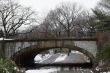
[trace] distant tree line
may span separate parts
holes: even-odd
[[[53,10],[50,11],[44,19],[43,22],[39,23],[39,25],[35,26],[31,28],[30,28],[31,26],[24,31],[20,31],[20,27],[26,25],[31,25],[37,24],[36,21],[37,21],[36,16],[37,18],[36,13],[29,8],[24,7],[15,2],[11,0],[1,0],[0,3],[0,23],[1,31],[4,31],[3,32],[2,36],[6,37],[7,38],[13,37],[14,38],[49,38],[67,37],[85,37],[90,36],[88,37],[95,36],[97,32],[105,32],[105,31],[109,32],[110,28],[109,23],[109,4],[105,2],[107,1],[105,0],[104,2],[103,0],[95,7],[97,8],[92,9],[93,13],[94,14],[92,14],[85,10],[81,7],[79,6],[75,3],[63,3],[59,5]],[[23,29],[25,29],[24,27]]]
[[[36,13],[29,8],[24,7],[20,5],[14,1],[10,0],[1,0],[0,3],[0,30],[1,28],[0,34],[1,32],[0,36],[3,36],[7,38],[13,37],[14,38],[49,38],[66,37],[85,37],[90,36],[88,37],[95,36],[97,32],[109,32],[110,30],[109,20],[110,16],[109,11],[110,8],[108,0],[104,0],[100,1],[100,2],[93,10],[92,8],[93,13],[94,14],[92,14],[76,4],[77,3],[63,3],[59,5],[53,10],[51,10],[43,20],[43,22],[40,22],[39,25],[35,26],[31,28],[30,27],[25,29],[25,31],[20,31],[20,27],[26,25],[31,25],[37,24],[36,21],[37,21],[36,16],[37,18]]]
[[[106,6],[108,5],[106,5],[104,6],[104,2],[106,2],[105,0],[103,3],[103,0],[95,7],[97,8],[92,9],[93,13],[94,14],[92,14],[85,10],[81,7],[74,3],[74,4],[69,3],[65,3],[61,4],[55,8],[56,9],[50,11],[44,19],[43,22],[39,23],[41,24],[33,28],[26,31],[29,32],[31,30],[32,30],[31,33],[24,34],[20,34],[19,37],[26,38],[30,38],[31,35],[31,38],[54,38],[71,37],[90,37],[97,36],[95,35],[99,32],[108,32],[110,31],[109,20],[109,12],[108,8],[104,7]]]
[[[75,4],[67,3],[65,3],[60,5],[55,9],[50,11],[44,19],[42,23],[40,25],[36,26],[36,29],[34,26],[34,30],[32,27],[33,32],[32,30],[31,33],[27,33],[27,34],[23,36],[23,34],[20,34],[19,37],[26,38],[24,37],[29,38],[31,35],[31,39],[32,37],[35,38],[54,38],[69,37],[79,37],[94,36],[89,34],[92,34],[88,31],[91,31],[88,29],[92,26],[89,26],[89,21],[90,21],[89,19],[90,15],[89,17],[89,12],[85,11],[81,6],[80,8],[77,4],[73,3]],[[95,33],[94,31],[93,33]],[[30,32],[30,29],[29,30]]]

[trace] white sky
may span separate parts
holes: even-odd
[[[22,5],[28,7],[32,7],[30,8],[35,9],[33,10],[38,12],[38,14],[42,15],[46,15],[49,11],[50,10],[54,9],[57,5],[63,2],[69,2],[74,3],[75,2],[80,5],[87,9],[94,8],[96,5],[98,1],[101,1],[99,0],[19,0],[18,2]]]

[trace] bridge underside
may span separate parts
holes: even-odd
[[[60,67],[65,68],[66,67],[73,68],[77,68],[90,69],[93,67],[93,64],[91,63],[84,62],[86,63],[60,63],[56,64],[58,63],[54,64],[43,64],[35,63],[37,64],[34,63],[33,65],[29,66],[30,65],[26,66],[25,67],[27,69],[33,69],[45,67]],[[24,67],[23,67],[23,68],[24,68]]]
[[[47,64],[47,66],[80,66],[84,67],[85,66],[92,67],[92,66],[94,62],[93,59],[94,61],[94,56],[92,54],[85,50],[81,48],[74,46],[69,46],[71,45],[67,46],[62,46],[50,47],[46,47],[38,48],[35,46],[31,46],[21,50],[16,53],[12,56],[13,61],[14,60],[18,67],[29,68],[34,68],[44,66],[46,66],[46,63],[45,65],[41,64],[43,65],[37,64],[35,64],[34,61],[35,56],[40,53],[46,50],[57,48],[67,48],[81,52],[90,58],[91,62],[89,63],[85,63],[71,64]]]
[[[70,68],[74,67],[87,68],[92,68],[93,64],[92,63],[88,63],[86,62],[84,63],[59,63],[53,64],[55,63],[51,64],[41,64],[37,63],[35,67],[39,68],[40,67],[45,67],[50,66],[53,67],[51,66],[56,67],[70,67]]]

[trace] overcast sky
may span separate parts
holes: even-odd
[[[31,8],[35,10],[33,11],[36,11],[41,15],[47,14],[49,11],[50,10],[54,9],[57,5],[63,2],[69,2],[74,3],[75,2],[80,5],[87,9],[94,8],[95,5],[96,7],[97,2],[101,0],[18,0],[18,2],[22,5],[27,7],[31,7]]]

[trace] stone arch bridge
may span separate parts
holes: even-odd
[[[98,49],[97,40],[96,38],[77,38],[79,39],[73,38],[58,38],[56,39],[38,39],[34,40],[36,39],[32,40],[4,40],[0,41],[0,47],[4,49],[5,49],[5,56],[7,57],[11,57],[15,62],[18,66],[23,67],[28,67],[36,65],[34,63],[34,57],[41,52],[45,50],[47,50],[53,48],[67,48],[82,52],[84,54],[90,58],[91,62],[94,62],[94,59],[96,55]]]

